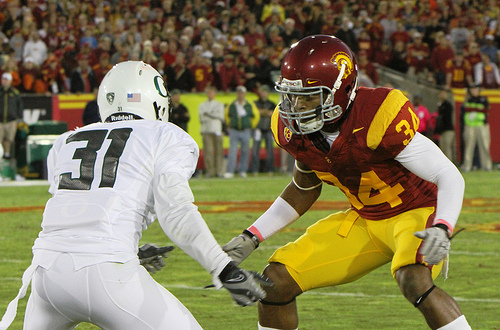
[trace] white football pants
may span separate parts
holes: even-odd
[[[104,329],[126,330],[155,329],[202,329],[196,320],[180,301],[152,278],[144,267],[140,266],[137,259],[124,264],[114,263],[104,263],[86,267],[75,272],[72,258],[67,254],[61,254],[49,270],[38,267],[33,276],[31,293],[27,305],[24,326],[25,330],[45,330],[73,329],[79,322],[87,322],[92,323]]]

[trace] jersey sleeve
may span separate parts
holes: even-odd
[[[189,180],[196,170],[199,154],[199,148],[190,135],[189,135],[181,129],[170,124],[168,124],[169,128],[164,131],[162,138],[158,141],[159,145],[156,151],[157,155],[157,159],[154,170],[155,176],[160,175],[163,173],[176,173],[187,180]]]
[[[377,111],[374,116],[369,128],[367,135],[367,144],[369,148],[385,155],[393,158],[403,150],[409,143],[415,135],[419,125],[419,120],[414,112],[408,99],[401,91],[394,89],[389,92]]]

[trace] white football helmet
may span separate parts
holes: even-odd
[[[101,122],[109,122],[138,119],[168,121],[169,109],[171,105],[170,96],[162,77],[152,66],[141,61],[127,61],[116,64],[106,75],[101,82],[98,92],[97,100]]]

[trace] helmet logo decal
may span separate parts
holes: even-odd
[[[164,114],[165,116],[166,108],[164,107],[159,106],[155,100],[153,103],[154,110],[156,115],[156,119],[158,120],[162,118],[163,118]]]
[[[115,93],[114,92],[110,92],[106,94],[106,99],[109,104],[112,105],[114,101],[115,97]]]
[[[164,84],[163,78],[160,76],[155,76],[154,79],[154,85],[160,96],[167,98],[168,94],[167,90]]]
[[[285,127],[284,130],[284,136],[286,141],[289,142],[291,140],[292,134],[292,133],[288,127]]]
[[[348,54],[344,52],[338,52],[334,54],[330,60],[331,63],[336,64],[339,70],[343,63],[346,67],[344,74],[342,78],[343,79],[347,78],[352,72],[354,68],[353,62]]]

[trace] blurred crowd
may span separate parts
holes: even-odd
[[[252,92],[262,85],[273,86],[279,74],[280,60],[289,47],[304,36],[315,34],[335,35],[347,43],[357,55],[364,85],[377,85],[379,81],[376,66],[381,65],[448,88],[460,88],[478,84],[485,88],[498,88],[500,84],[498,45],[500,40],[500,0],[417,0],[387,1],[323,0],[156,0],[100,1],[12,0],[0,2],[1,73],[11,73],[14,86],[22,93],[88,93],[94,90],[112,65],[125,60],[142,60],[154,66],[165,78],[169,87],[186,92],[204,91],[207,86],[213,86],[220,91],[233,91],[241,84]]]

